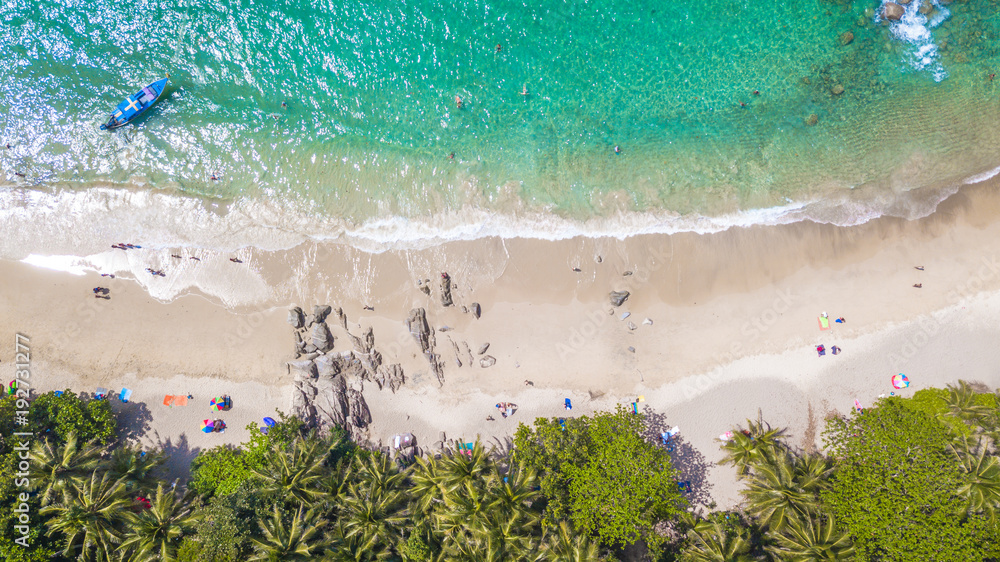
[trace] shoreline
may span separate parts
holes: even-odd
[[[372,411],[371,439],[385,443],[393,433],[413,431],[425,448],[444,430],[449,437],[504,436],[536,416],[563,415],[562,398],[571,397],[574,416],[645,395],[647,406],[681,429],[692,458],[716,459],[713,437],[761,410],[765,420],[800,434],[828,407],[808,396],[827,395],[831,410],[847,411],[841,398],[853,394],[869,399],[896,372],[910,372],[913,390],[954,381],[947,376],[961,369],[996,387],[1000,382],[987,370],[998,331],[1000,260],[989,243],[1000,235],[1000,197],[995,179],[965,188],[941,204],[935,214],[916,220],[882,218],[854,227],[801,223],[733,229],[714,234],[641,235],[625,239],[573,239],[554,242],[522,239],[453,242],[427,250],[369,253],[335,244],[313,244],[281,252],[240,250],[241,264],[230,263],[226,254],[208,253],[161,278],[108,280],[90,272],[81,276],[0,260],[0,334],[22,333],[32,338],[34,382],[40,390],[133,387],[133,403],[146,405],[159,439],[186,440],[188,449],[245,440],[244,422],[285,410],[292,380],[283,363],[293,358],[292,329],[284,320],[288,306],[323,304],[343,307],[353,335],[370,326],[386,363],[401,363],[408,381],[395,395],[366,384],[364,394]],[[425,307],[445,363],[444,387],[439,387],[403,322],[410,308]],[[236,403],[227,434],[201,436],[196,425],[208,413],[206,392],[232,394]],[[498,363],[490,368],[456,367],[448,338],[476,349],[487,340]],[[416,278],[434,279],[444,270],[453,278],[455,307],[441,308],[436,290],[428,297],[416,287]],[[109,266],[137,271],[158,266],[159,252],[118,251]],[[705,469],[720,504],[737,500],[722,466]],[[198,403],[185,410],[161,406],[162,394],[192,392]],[[520,411],[507,421],[485,422],[497,401],[516,402]],[[609,291],[622,289],[633,295],[610,316]],[[823,311],[848,322],[819,332],[816,316]],[[842,346],[844,354],[817,358],[812,345]],[[90,290],[95,284],[111,288],[111,301],[94,299]],[[480,320],[460,310],[474,301],[483,307]],[[0,362],[13,362],[13,346],[0,350]],[[224,299],[228,291],[257,297]],[[351,348],[340,339],[334,350]],[[911,338],[927,333],[925,344]]]
[[[508,183],[493,197],[471,196],[461,205],[448,204],[434,216],[389,214],[360,220],[342,219],[310,204],[261,196],[244,199],[230,199],[186,193],[175,188],[152,189],[142,180],[133,185],[101,183],[78,185],[65,183],[37,186],[10,184],[0,186],[0,225],[11,235],[0,243],[0,259],[23,259],[30,255],[60,256],[99,268],[105,261],[109,244],[123,240],[139,240],[144,247],[166,252],[178,249],[207,253],[245,250],[264,252],[294,251],[301,246],[334,244],[373,254],[406,251],[426,251],[453,243],[487,241],[494,238],[555,242],[579,239],[620,241],[648,235],[718,234],[730,229],[765,228],[808,222],[843,227],[859,226],[874,220],[895,217],[913,221],[934,214],[939,206],[959,192],[982,183],[998,183],[999,165],[963,172],[953,170],[947,178],[913,189],[905,186],[921,184],[920,171],[928,166],[919,152],[899,162],[882,178],[852,187],[830,180],[798,194],[794,200],[784,196],[774,199],[772,206],[752,206],[743,210],[723,189],[703,201],[715,211],[679,213],[665,209],[635,210],[637,202],[624,191],[609,190],[593,203],[593,214],[584,218],[553,212],[542,204],[523,201],[517,183]],[[707,204],[717,194],[718,202]]]

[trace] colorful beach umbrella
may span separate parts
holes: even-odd
[[[902,389],[908,387],[910,383],[907,376],[901,373],[893,376],[892,379],[892,384],[894,388],[898,389]]]
[[[214,422],[206,419],[202,422],[201,426],[201,430],[206,433],[210,433],[214,431]]]
[[[15,395],[16,393],[17,388],[17,384],[16,380],[12,380],[9,384],[8,389],[8,394],[11,395]]]
[[[214,397],[210,402],[210,409],[214,411],[221,411],[225,405],[225,401],[224,397]]]

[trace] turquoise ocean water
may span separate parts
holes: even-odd
[[[283,245],[299,235],[385,244],[498,234],[547,237],[698,229],[809,218],[849,225],[881,214],[920,215],[958,184],[1000,166],[1000,81],[988,78],[1000,69],[1000,13],[996,2],[913,0],[902,22],[886,25],[876,1],[779,0],[759,2],[729,0],[677,1],[547,0],[512,2],[402,0],[361,2],[219,1],[9,0],[0,5],[0,142],[12,146],[0,152],[0,226],[11,233],[36,220],[34,235],[73,230],[85,240],[121,231],[167,243],[236,244],[240,231]],[[133,126],[110,134],[97,129],[112,107],[127,94],[168,72],[172,78],[165,97]]]

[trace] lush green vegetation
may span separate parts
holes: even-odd
[[[404,460],[355,447],[340,430],[323,436],[306,432],[297,420],[283,417],[266,435],[251,427],[251,439],[239,447],[220,447],[200,453],[193,463],[190,482],[164,482],[159,471],[163,456],[114,441],[115,419],[106,403],[87,401],[69,393],[41,396],[33,401],[30,428],[41,436],[31,447],[29,476],[34,487],[26,502],[33,518],[28,550],[13,543],[20,490],[9,477],[0,482],[0,559],[15,561],[66,560],[139,561],[348,560],[443,561],[541,560],[568,561],[631,559],[698,561],[987,561],[1000,559],[1000,465],[996,457],[1000,426],[996,395],[964,384],[919,392],[911,399],[887,398],[861,413],[829,420],[824,435],[824,453],[803,452],[788,445],[783,431],[758,420],[734,431],[734,438],[722,445],[726,462],[736,467],[743,483],[744,501],[737,511],[710,511],[688,506],[676,483],[677,473],[665,448],[644,438],[647,420],[626,410],[568,419],[539,419],[518,429],[510,452],[474,447]],[[4,430],[0,459],[4,475],[17,472],[17,442],[10,440],[14,399],[0,401],[0,422]]]

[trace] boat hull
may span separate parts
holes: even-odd
[[[169,77],[156,81],[142,88],[136,93],[129,96],[117,106],[106,123],[101,125],[101,130],[113,130],[128,124],[133,121],[154,105],[163,94]]]

